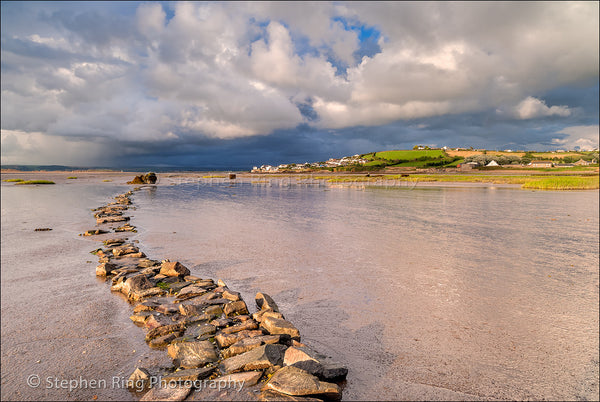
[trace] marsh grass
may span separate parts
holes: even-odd
[[[16,178],[14,179],[7,179],[3,181],[5,182],[24,182],[24,179]]]
[[[18,185],[27,185],[46,184],[56,184],[52,181],[46,180],[29,180],[27,181],[22,181],[15,183]]]
[[[79,177],[73,176],[69,176],[71,177],[67,177],[67,179],[76,179]]]
[[[400,175],[386,175],[375,177],[351,177],[327,178],[328,182],[333,183],[348,183],[359,182],[366,183],[387,180],[413,182],[459,182],[480,183],[503,184],[520,184],[522,188],[527,189],[552,190],[575,190],[596,189],[600,188],[599,183],[599,179],[598,175],[588,176],[514,176],[480,175],[411,175],[407,177],[403,177]]]

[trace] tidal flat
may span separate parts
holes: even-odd
[[[308,179],[296,182],[259,177],[236,180],[219,177],[202,179],[202,175],[159,174],[159,185],[135,193],[133,219],[139,232],[132,237],[151,258],[169,258],[183,262],[197,276],[222,279],[251,301],[258,290],[269,293],[301,332],[306,343],[344,363],[350,368],[343,399],[598,399],[598,191],[530,191],[515,185],[486,184],[403,187],[338,187]],[[25,385],[29,374],[60,378],[128,376],[139,364],[170,364],[164,353],[147,348],[143,331],[130,322],[131,305],[95,278],[95,257],[89,254],[96,242],[76,235],[91,228],[90,209],[102,204],[117,193],[127,191],[133,174],[97,173],[87,175],[77,172],[77,180],[67,180],[68,174],[14,174],[20,178],[53,180],[56,186],[20,186],[2,182],[2,399],[67,399],[134,400],[138,398],[124,389],[68,390]],[[34,232],[40,226],[54,229],[47,232]]]

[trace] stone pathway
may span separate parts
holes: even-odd
[[[90,236],[114,232],[121,236],[102,241],[104,247],[92,251],[100,260],[95,273],[110,282],[112,291],[124,293],[133,305],[132,323],[147,330],[145,340],[151,348],[164,349],[173,360],[171,368],[138,367],[129,378],[128,386],[146,401],[169,400],[280,400],[303,401],[339,400],[343,397],[340,386],[347,374],[347,368],[301,343],[300,331],[283,316],[274,300],[268,294],[258,293],[255,299],[257,310],[253,314],[238,292],[232,290],[221,280],[204,279],[193,275],[187,267],[176,261],[149,259],[133,242],[129,242],[125,232],[137,232],[129,222],[131,217],[124,215],[132,205],[131,197],[138,188],[115,197],[115,201],[93,210],[98,228],[89,230],[81,235]]]

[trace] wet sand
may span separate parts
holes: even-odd
[[[587,284],[571,282],[575,277],[557,268],[548,275],[535,269],[553,254],[530,256],[531,270],[512,277],[508,270],[481,276],[458,252],[476,256],[480,241],[453,246],[446,238],[439,248],[455,260],[424,250],[427,265],[416,254],[402,255],[402,274],[387,272],[385,254],[398,249],[398,238],[379,239],[379,243],[356,245],[349,239],[359,229],[342,223],[352,216],[371,216],[368,208],[357,210],[355,204],[366,193],[334,189],[347,195],[348,208],[320,209],[305,222],[295,222],[294,214],[215,199],[212,204],[199,206],[186,224],[184,210],[154,210],[148,202],[156,196],[149,193],[134,196],[134,205],[142,210],[130,212],[140,233],[130,235],[151,258],[177,257],[188,263],[193,274],[223,279],[250,301],[256,291],[270,292],[292,322],[296,323],[307,342],[322,352],[338,357],[351,368],[343,399],[542,399],[547,398],[596,399],[598,391],[597,325],[598,276],[589,264],[578,270],[589,278]],[[130,322],[131,305],[118,294],[111,294],[108,285],[95,277],[95,256],[88,253],[99,244],[93,239],[76,236],[96,226],[90,210],[131,186],[123,186],[135,173],[40,172],[2,174],[2,178],[52,179],[57,185],[10,188],[14,184],[2,182],[2,400],[91,400],[96,394],[99,400],[137,400],[136,396],[111,384],[113,377],[126,379],[138,364],[151,366],[171,364],[164,352],[149,350],[141,330]],[[49,389],[47,379],[80,379],[107,381],[107,389]],[[530,305],[518,282],[532,276],[541,280],[544,305]],[[197,173],[161,174],[159,188],[203,177]],[[506,296],[496,288],[504,280],[503,291],[509,290],[511,303],[525,303],[510,314],[498,311],[496,302]],[[528,254],[525,250],[517,256],[506,255],[492,265],[512,267]],[[563,303],[568,297],[591,291],[595,296],[585,302]],[[475,225],[473,235],[493,241],[482,225]],[[26,384],[31,374],[40,376],[42,384],[34,389]],[[456,188],[494,188],[502,186],[459,183]],[[569,252],[579,263],[586,261],[574,243]],[[404,237],[408,248],[418,249],[424,245]],[[265,239],[253,237],[257,222]],[[523,234],[516,234],[510,245],[526,240]],[[52,227],[52,232],[33,232],[36,227]],[[578,206],[577,219],[585,217],[585,207]],[[306,236],[321,221],[316,237]],[[499,216],[493,223],[509,230]],[[336,261],[344,268],[340,271],[331,268]],[[549,220],[553,210],[539,213]],[[476,293],[462,293],[474,285]],[[431,183],[439,187],[449,187],[448,183]],[[486,264],[486,258],[479,256],[478,264]],[[273,275],[273,269],[281,269],[282,275]],[[549,229],[548,222],[535,229]],[[361,267],[370,267],[366,277]],[[423,193],[424,204],[431,198]],[[226,197],[237,197],[235,190]],[[501,252],[496,244],[491,251]],[[313,253],[299,258],[298,253]],[[375,257],[373,247],[381,250]],[[551,299],[558,289],[559,298]],[[377,231],[367,233],[377,238]],[[517,227],[524,221],[514,220]]]
[[[91,174],[79,179],[66,181],[71,174],[54,173],[28,174],[18,173],[19,178],[42,178],[56,181],[57,185],[12,187],[13,183],[2,183],[1,326],[2,343],[1,356],[2,377],[1,400],[92,400],[95,396],[100,400],[137,400],[138,398],[120,385],[121,378],[128,378],[139,362],[149,365],[167,365],[171,363],[164,353],[150,350],[144,340],[143,330],[133,325],[129,319],[131,307],[124,298],[110,292],[109,285],[95,277],[96,257],[88,252],[98,247],[96,241],[77,235],[96,226],[90,210],[115,195],[120,187],[119,183],[131,179],[131,175]],[[62,380],[76,381],[76,388],[69,390],[69,384],[61,384]],[[34,228],[50,227],[51,231],[35,232]],[[108,177],[115,181],[105,183],[101,180]],[[2,180],[13,175],[2,174]],[[27,383],[29,377],[32,387]]]

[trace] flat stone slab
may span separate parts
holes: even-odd
[[[190,386],[178,385],[174,387],[164,387],[157,385],[145,394],[139,401],[183,401],[190,393],[192,388]]]
[[[236,356],[231,357],[222,361],[219,367],[222,373],[232,373],[242,371],[258,370],[267,368],[281,363],[284,351],[287,346],[275,344],[267,344]]]
[[[203,366],[208,363],[215,362],[219,359],[218,358],[214,345],[208,341],[196,341],[192,342],[183,342],[169,345],[168,350],[169,356],[173,358],[176,365],[185,369],[196,368]]]
[[[162,386],[166,387],[181,382],[190,381],[194,381],[204,379],[210,376],[215,369],[215,367],[204,367],[206,368],[187,369],[183,370],[179,370],[167,375],[162,376],[161,380]]]
[[[293,339],[300,340],[300,334],[298,329],[289,321],[273,317],[265,317],[261,323],[261,328],[264,328],[270,334],[288,334]]]
[[[252,337],[262,336],[265,334],[260,330],[244,330],[233,334],[229,334],[219,333],[215,338],[220,347],[223,348],[228,347],[241,340],[245,338]]]
[[[278,370],[264,386],[262,390],[270,390],[293,396],[305,396],[309,395],[316,396],[318,395],[333,399],[341,399],[341,389],[335,384],[321,381],[316,377],[303,370],[293,366],[287,366]]]
[[[237,388],[239,389],[243,387],[249,387],[257,384],[264,372],[260,371],[250,371],[248,372],[243,372],[231,374],[219,377],[213,380],[215,382],[220,383],[237,384]]]
[[[225,305],[223,309],[226,316],[230,316],[244,314],[248,314],[248,310],[245,302],[240,300],[241,301],[237,301],[231,302]]]
[[[258,324],[254,321],[252,320],[248,320],[246,321],[241,323],[233,326],[227,327],[222,330],[223,333],[227,334],[231,334],[239,332],[245,330],[254,330],[258,328]]]
[[[227,358],[235,356],[249,351],[265,344],[285,343],[286,339],[284,338],[287,336],[287,341],[289,341],[289,336],[286,335],[265,335],[263,336],[253,337],[249,338],[245,338],[239,341],[232,345],[228,348],[221,351],[222,358]]]

